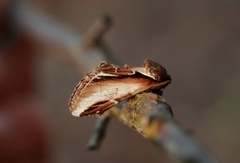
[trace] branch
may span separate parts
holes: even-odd
[[[144,137],[151,142],[157,147],[162,149],[169,155],[176,159],[177,161],[185,163],[208,163],[217,162],[212,156],[181,128],[177,124],[173,119],[170,105],[167,104],[163,98],[157,94],[151,92],[147,93],[146,92],[137,95],[128,101],[129,102],[123,101],[117,106],[110,109],[101,116],[97,121],[88,145],[89,149],[95,150],[99,148],[103,139],[110,120],[113,117],[135,130]],[[22,5],[16,10],[19,16],[18,21],[27,28],[30,28],[41,36],[43,35],[64,45],[70,49],[68,54],[77,65],[78,69],[82,69],[81,73],[85,73],[87,72],[104,60],[110,61],[116,64],[117,62],[106,47],[102,41],[102,37],[104,33],[108,28],[109,24],[109,17],[101,17],[90,29],[87,35],[83,38],[74,34],[60,24],[57,23],[53,20],[43,14],[28,6]]]

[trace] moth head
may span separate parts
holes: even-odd
[[[171,78],[169,74],[168,76],[166,69],[159,64],[155,62],[148,59],[145,59],[144,62],[143,66],[144,66],[150,75],[153,76],[154,79],[160,82],[164,81],[171,80]]]

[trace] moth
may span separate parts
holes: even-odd
[[[112,64],[106,62],[102,62],[96,69],[86,75],[79,83],[74,90],[70,99],[69,106],[71,112],[73,116],[100,115],[121,101],[128,99],[134,96],[139,93],[150,90],[155,91],[160,91],[164,88],[171,82],[171,78],[167,73],[166,69],[157,63],[147,59],[144,62],[143,67],[131,67],[127,65],[122,67]]]

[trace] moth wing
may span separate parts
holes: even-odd
[[[102,114],[107,110],[114,106],[120,102],[133,96],[132,94],[128,94],[126,95],[121,97],[117,99],[113,100],[98,102],[94,104],[86,110],[79,115],[81,116],[95,115],[97,114],[101,115]]]
[[[127,75],[131,75],[135,74],[135,71],[131,70],[131,68],[129,66],[125,65],[124,67],[120,67],[106,62],[102,62],[96,69],[95,71],[99,72],[98,76],[118,76]]]
[[[130,98],[135,95],[149,89],[154,88],[158,88],[163,87],[168,83],[159,83],[151,79],[147,78],[132,77],[132,78],[127,77],[125,78],[112,78],[108,80],[98,80],[92,83],[89,83],[87,87],[85,87],[82,91],[78,90],[77,92],[81,92],[74,95],[70,103],[70,109],[73,115],[76,116],[83,116],[96,114],[100,114],[114,106],[119,102],[126,99]]]
[[[85,116],[92,115],[101,114],[105,111],[116,105],[119,102],[117,101],[111,100],[113,101],[105,101],[99,102],[90,106],[89,108],[80,114],[80,116]]]

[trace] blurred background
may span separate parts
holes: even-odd
[[[175,162],[170,158],[143,138],[133,130],[115,120],[111,122],[105,139],[100,150],[95,152],[86,150],[86,146],[96,118],[92,117],[77,118],[72,116],[68,108],[68,101],[73,90],[82,77],[102,60],[106,60],[102,46],[97,42],[91,42],[91,27],[102,26],[94,25],[102,14],[108,14],[113,20],[113,24],[103,37],[103,42],[119,63],[135,66],[140,66],[146,57],[165,66],[172,78],[172,82],[164,91],[164,97],[172,107],[175,120],[184,128],[191,131],[194,137],[201,143],[217,158],[222,162],[236,163],[240,161],[239,151],[240,147],[240,106],[239,102],[240,94],[240,19],[240,2],[232,0],[226,1],[207,0],[187,1],[166,1],[128,0],[116,1],[104,0],[100,1],[88,0],[57,0],[14,1],[0,0],[0,163],[49,162],[53,163],[78,162],[90,163],[97,162],[136,162],[140,163]]]

